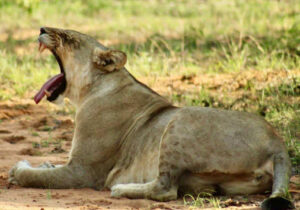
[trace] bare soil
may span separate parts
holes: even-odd
[[[64,189],[60,190],[52,189],[44,189],[24,188],[17,186],[8,186],[7,178],[9,169],[18,161],[25,159],[29,161],[33,166],[37,166],[43,162],[48,161],[54,164],[63,164],[67,162],[74,128],[74,123],[72,117],[60,109],[50,106],[47,102],[36,105],[30,100],[14,100],[6,102],[0,102],[0,209],[8,210],[13,209],[84,209],[187,209],[190,207],[184,204],[183,198],[170,202],[158,202],[142,199],[133,200],[124,198],[118,199],[110,198],[110,191],[96,191],[92,189]],[[185,90],[194,88],[195,86],[205,84],[210,78],[208,76],[204,82],[202,77],[188,76],[172,78],[167,81],[161,79],[151,85],[158,91],[164,95],[168,95],[177,87],[179,92],[186,86]],[[259,209],[259,203],[269,195],[251,195],[253,196],[218,197],[221,207],[229,209]],[[296,175],[291,178],[290,191],[295,201],[296,208],[300,209],[300,176]],[[226,87],[226,81],[232,85],[231,80],[235,82],[239,80],[232,78],[222,77],[222,84],[214,83],[212,88],[220,89]],[[205,207],[210,209],[214,206],[210,203],[205,201]],[[162,83],[166,88],[160,89]],[[240,83],[237,83],[237,93]],[[167,86],[173,86],[170,90]],[[187,201],[191,202],[192,200],[188,198]],[[150,86],[151,82],[147,82]],[[154,84],[158,84],[156,88]]]

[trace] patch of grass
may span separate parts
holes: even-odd
[[[124,51],[128,54],[128,62],[127,66],[135,75],[144,76],[179,74],[190,72],[198,73],[203,72],[228,72],[255,69],[263,70],[268,69],[295,69],[299,67],[300,41],[298,34],[300,33],[300,8],[295,0],[281,1],[255,0],[247,3],[243,0],[227,1],[198,1],[194,0],[178,1],[140,1],[136,0],[126,1],[84,1],[80,0],[68,1],[3,1],[1,5],[0,25],[4,35],[0,40],[0,68],[1,83],[12,88],[11,94],[0,93],[3,99],[8,99],[9,94],[25,97],[26,92],[36,91],[49,76],[58,72],[56,61],[50,57],[38,57],[36,52],[32,49],[39,33],[38,28],[43,25],[76,29],[94,36],[104,43]]]
[[[40,135],[36,132],[32,132],[32,134],[31,135],[36,137]]]
[[[201,87],[199,91],[193,95],[179,94],[176,93],[172,95],[172,101],[177,104],[186,104],[190,106],[195,106],[212,107],[218,107],[214,105],[219,102],[217,102],[216,103],[215,98],[212,97],[207,90],[202,87]]]
[[[284,107],[281,109],[271,110],[271,112],[266,116],[269,121],[276,127],[283,136],[285,140],[290,156],[293,167],[293,172],[296,174],[300,174],[300,119],[300,106],[299,104],[297,109],[295,109],[295,110],[289,107]]]
[[[268,106],[268,110],[265,117],[270,123],[276,127],[284,138],[289,151],[292,163],[294,167],[294,172],[298,174],[300,173],[300,167],[299,169],[300,161],[300,104],[296,102],[299,98],[300,85],[299,87],[300,78],[291,78],[288,83],[282,83],[277,86],[268,87],[265,93],[265,97],[269,97],[269,100],[265,100],[263,103]]]
[[[20,58],[13,54],[0,50],[0,62],[1,66],[0,73],[1,78],[0,83],[0,87],[4,87],[0,94],[3,99],[7,99],[12,96],[16,95],[20,97],[26,96],[26,93],[31,92],[34,90],[37,91],[37,87],[41,87],[44,82],[51,76],[49,75],[54,75],[54,68],[50,66],[54,64],[54,61],[51,61],[53,64],[42,64],[44,59],[38,60],[33,57],[29,56],[23,56]],[[52,60],[54,59],[50,57],[45,59]]]
[[[220,200],[218,198],[214,197],[209,193],[199,193],[197,197],[191,196],[193,195],[188,194],[183,197],[184,203],[184,205],[187,205],[193,208],[206,208],[210,207],[217,208],[221,208],[220,204]]]
[[[53,129],[53,127],[45,125],[46,126],[41,127],[40,130],[43,131],[47,131],[51,132]]]
[[[48,139],[44,140],[41,140],[40,145],[42,147],[49,147],[50,145],[50,143]]]
[[[46,195],[46,196],[48,200],[52,199],[52,194],[50,189],[48,189]]]
[[[33,142],[32,145],[33,148],[40,148],[41,146],[39,143],[35,142]]]

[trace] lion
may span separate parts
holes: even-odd
[[[111,197],[143,198],[164,201],[177,199],[178,195],[189,193],[197,194],[201,192],[218,193],[229,195],[263,193],[272,189],[271,196],[262,203],[262,209],[288,209],[294,207],[288,191],[289,180],[291,175],[291,165],[285,145],[281,138],[263,118],[249,113],[201,107],[176,107],[150,88],[136,80],[125,68],[127,57],[124,52],[107,48],[90,36],[75,31],[46,27],[42,27],[38,38],[41,52],[46,49],[50,50],[55,57],[60,67],[60,73],[46,82],[33,99],[38,104],[44,96],[53,103],[60,103],[65,96],[78,108],[75,119],[75,130],[68,162],[64,165],[56,166],[46,163],[34,169],[27,161],[20,161],[9,172],[9,183],[16,184],[25,187],[48,188],[82,188],[87,187],[99,190],[106,188],[111,189]]]

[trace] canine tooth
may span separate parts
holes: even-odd
[[[51,96],[51,93],[49,91],[45,90],[44,91],[46,96],[49,97]]]

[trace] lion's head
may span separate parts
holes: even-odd
[[[34,98],[35,102],[39,103],[44,96],[47,95],[47,100],[58,103],[61,102],[64,97],[67,97],[76,104],[89,89],[92,88],[92,84],[102,75],[110,73],[123,68],[126,62],[126,54],[120,51],[108,49],[102,45],[95,39],[89,36],[72,30],[68,30],[46,27],[42,27],[40,30],[40,34],[38,39],[40,52],[46,49],[50,50],[55,57],[60,67],[60,73],[54,76],[46,82]]]

